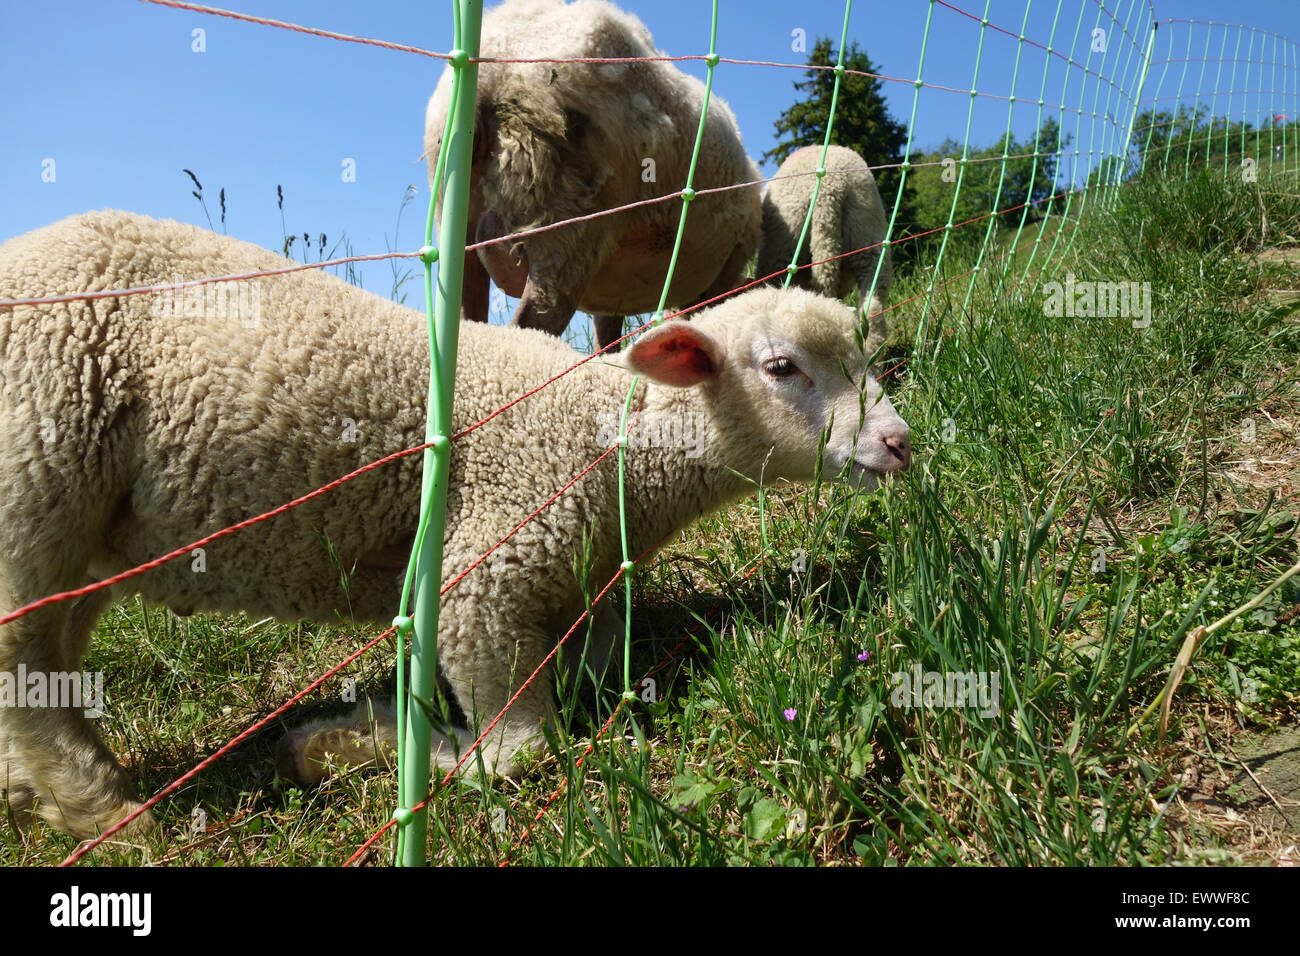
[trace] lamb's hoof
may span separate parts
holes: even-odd
[[[32,809],[35,801],[35,793],[30,788],[19,786],[8,790],[0,791],[0,803],[3,807],[4,816],[14,830],[21,832],[30,828],[34,821]]]
[[[325,767],[318,762],[305,760],[306,750],[309,734],[291,730],[280,742],[277,749],[276,766],[277,777],[305,786],[317,785],[328,775]]]
[[[144,810],[121,829],[114,836],[118,838],[129,839],[137,839],[146,837],[157,829],[157,822],[151,810]],[[115,822],[125,819],[141,807],[141,803],[132,801],[124,806],[121,813],[116,816]]]
[[[49,813],[42,813],[50,824],[69,833],[81,840],[92,839],[106,833],[120,822],[130,817],[142,806],[140,801],[125,801],[113,810],[105,813],[96,814],[93,821],[84,816],[74,820],[65,819],[57,810]],[[142,841],[157,829],[157,822],[151,811],[145,809],[107,839],[114,842],[131,842]]]

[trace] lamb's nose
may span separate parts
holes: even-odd
[[[911,455],[910,430],[904,425],[903,428],[886,433],[880,438],[884,445],[889,448],[890,452],[899,462],[898,470],[906,470],[910,465]]]

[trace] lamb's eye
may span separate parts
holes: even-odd
[[[766,373],[776,378],[784,378],[795,374],[799,371],[796,365],[789,359],[785,357],[776,357],[765,361],[763,368]]]

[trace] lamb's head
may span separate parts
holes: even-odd
[[[804,291],[763,288],[739,295],[687,322],[673,319],[647,332],[627,351],[627,367],[664,385],[699,388],[710,422],[710,450],[724,465],[752,478],[813,479],[820,451],[825,476],[845,475],[871,489],[882,476],[908,468],[911,459],[910,428],[897,414],[870,371],[861,343],[861,326],[851,310],[835,300]],[[828,433],[822,452],[822,433]]]

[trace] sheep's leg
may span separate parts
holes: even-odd
[[[741,285],[749,259],[742,248],[738,243],[732,250],[715,279],[694,304],[702,303],[727,294]]]
[[[307,785],[316,784],[328,777],[332,768],[362,769],[376,766],[388,770],[395,769],[397,761],[397,725],[394,705],[368,701],[359,705],[351,717],[322,719],[295,729],[282,739],[277,756],[277,772],[279,776]],[[536,696],[531,686],[512,707],[480,746],[487,771],[510,777],[516,773],[512,757],[519,750],[540,748],[543,741],[539,720],[529,720],[526,715],[535,709],[535,701],[525,701],[526,696]],[[431,767],[446,770],[453,768],[479,735],[463,728],[449,728],[450,736],[434,731],[431,738]],[[487,709],[481,710],[486,724],[499,711],[499,707],[489,715]],[[478,763],[472,755],[463,769],[473,769]],[[546,696],[552,692],[548,682],[543,689]]]
[[[839,296],[841,271],[845,261],[839,257],[857,247],[853,242],[857,235],[847,231],[847,214],[843,207],[846,202],[842,183],[828,189],[826,183],[818,199],[820,205],[814,210],[807,239],[808,253],[811,265],[808,270],[810,287],[816,292],[833,297]]]
[[[847,258],[846,266],[852,273],[858,289],[860,309],[868,324],[868,336],[864,347],[869,355],[877,351],[884,343],[888,335],[887,316],[885,311],[892,279],[891,263],[887,249],[879,245]],[[843,225],[847,242],[852,244],[850,249],[883,240],[885,225],[880,219],[884,211],[878,211],[873,215],[872,210],[853,203],[845,210]]]
[[[582,648],[570,646],[582,628],[565,644],[562,662],[567,681],[572,685],[586,678],[586,670],[599,677],[605,673],[613,657],[615,648],[625,637],[625,628],[623,619],[617,611],[612,600],[607,599],[600,602],[592,612],[592,624],[584,656]]]
[[[525,256],[528,272],[512,324],[527,328],[538,328],[554,335],[563,334],[587,289],[591,278],[610,251],[608,237],[602,243],[602,233],[586,224],[590,228],[567,227],[550,242],[530,245]]]
[[[462,320],[486,322],[488,318],[490,296],[489,275],[478,254],[474,252],[470,252],[465,255],[463,274],[461,309]]]
[[[472,727],[483,729],[515,698],[480,746],[484,767],[491,775],[516,776],[521,758],[544,747],[543,722],[554,719],[554,678],[549,666],[525,685],[554,642],[536,622],[536,608],[508,615],[501,609],[502,595],[492,593],[490,584],[487,594],[450,594],[439,615],[439,667]],[[392,767],[396,758],[396,724],[393,708],[362,703],[350,717],[324,719],[295,730],[282,741],[277,762],[280,775],[303,783],[316,783],[328,776],[329,766]],[[454,740],[435,732],[432,744],[432,766],[450,770],[478,735],[477,731],[452,728]],[[610,607],[599,610],[594,645],[598,656],[604,656],[617,628],[617,616]],[[470,771],[479,764],[473,755],[464,765]]]
[[[53,692],[70,690],[72,680],[82,689],[79,667],[94,624],[110,596],[104,591],[70,604],[65,602],[40,609],[0,629],[0,678],[16,691],[19,673],[26,675],[29,692],[33,674],[50,689],[43,706],[34,706],[29,696],[24,706],[0,706],[0,784],[7,792],[10,808],[17,820],[24,823],[35,812],[54,825],[78,837],[89,837],[119,821],[139,807],[134,785],[85,717],[86,701],[79,707],[54,707]],[[0,605],[9,608],[25,602],[11,599],[15,590],[6,586],[4,569],[0,567]],[[129,826],[127,833],[140,834],[152,828],[155,821],[146,811]]]
[[[594,315],[593,324],[595,330],[597,349],[603,349],[615,342],[623,336],[624,316]],[[615,349],[611,352],[619,350]]]
[[[470,726],[481,732],[494,720],[498,721],[480,746],[484,767],[494,775],[517,777],[526,754],[544,749],[543,723],[553,721],[555,676],[551,664],[537,671],[556,641],[538,622],[544,617],[540,607],[518,607],[509,576],[493,580],[484,593],[450,594],[442,610],[439,635],[439,665]],[[565,646],[580,651],[577,639],[571,639]],[[466,766],[477,765],[476,756]]]
[[[322,719],[295,729],[282,739],[277,757],[277,771],[279,776],[305,784],[316,784],[327,777],[331,768],[364,768],[375,766],[385,769],[395,769],[397,761],[397,727],[395,706],[367,700],[359,704],[351,717]],[[435,732],[431,736],[431,766],[450,769],[473,741],[474,737],[462,728],[451,728],[451,737]]]

